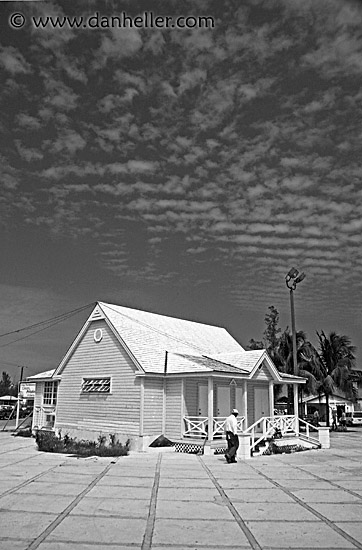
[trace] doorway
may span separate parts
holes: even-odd
[[[208,389],[207,385],[198,384],[198,415],[200,416],[207,417],[208,415]]]
[[[230,415],[230,386],[217,386],[217,415],[215,416],[222,417],[226,417]]]
[[[259,388],[254,388],[254,399],[255,403],[254,405],[255,417],[255,421],[259,420],[260,418],[265,416],[269,416],[270,412],[269,407],[269,392],[268,388],[263,387]]]

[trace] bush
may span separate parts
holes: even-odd
[[[107,437],[101,434],[98,438],[98,441],[78,440],[75,438],[71,438],[66,434],[63,439],[61,434],[57,435],[53,432],[38,430],[35,436],[36,443],[39,451],[72,454],[83,457],[96,456],[106,457],[121,456],[125,456],[129,454],[130,439],[123,445],[117,440],[115,434],[110,434],[110,440],[107,446]]]

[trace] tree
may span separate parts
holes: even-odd
[[[278,326],[279,320],[279,312],[273,305],[268,307],[269,311],[265,316],[265,320],[266,328],[263,333],[265,345],[268,353],[277,367],[279,362],[278,350],[280,339],[281,328]]]
[[[12,383],[9,374],[5,371],[2,372],[2,377],[0,381],[0,396],[6,395],[10,393],[10,389],[12,388]]]
[[[279,320],[279,313],[277,309],[273,306],[269,306],[269,313],[266,313],[264,320],[266,327],[263,333],[263,340],[258,340],[250,339],[247,349],[250,350],[266,349],[273,360],[273,361],[277,360],[277,351],[280,337],[278,336],[281,330],[278,326]]]
[[[257,350],[264,349],[264,345],[263,341],[257,341],[252,338],[251,338],[246,348],[248,350]]]
[[[322,372],[322,368],[318,352],[310,342],[303,331],[296,332],[297,352],[297,375],[306,378],[306,382],[301,391],[310,394],[315,394],[319,386],[319,382]],[[278,355],[281,362],[280,370],[288,374],[294,374],[292,334],[287,327],[280,337]],[[289,408],[292,409],[293,398],[291,394],[293,389],[288,386],[289,402]]]
[[[339,335],[332,331],[328,336],[322,331],[317,334],[319,342],[319,355],[322,367],[322,375],[319,382],[318,390],[320,394],[324,393],[326,397],[326,416],[327,426],[329,426],[329,398],[337,388],[345,393],[346,397],[355,400],[357,391],[353,383],[351,370],[355,367],[355,356],[356,348],[353,346],[349,337],[345,335]]]

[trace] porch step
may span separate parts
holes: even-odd
[[[269,445],[267,444],[265,445],[259,445],[257,450],[253,451],[252,454],[253,457],[260,456],[262,456],[267,449],[268,449]]]

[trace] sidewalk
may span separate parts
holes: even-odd
[[[228,465],[222,456],[201,457],[170,452],[135,453],[118,459],[100,458],[79,459],[68,456],[37,452],[33,439],[14,437],[9,433],[0,432],[0,550],[115,550],[138,549],[147,550],[216,549],[220,550],[267,549],[336,549],[362,548],[362,429],[331,435],[331,449],[254,458],[248,461]]]

